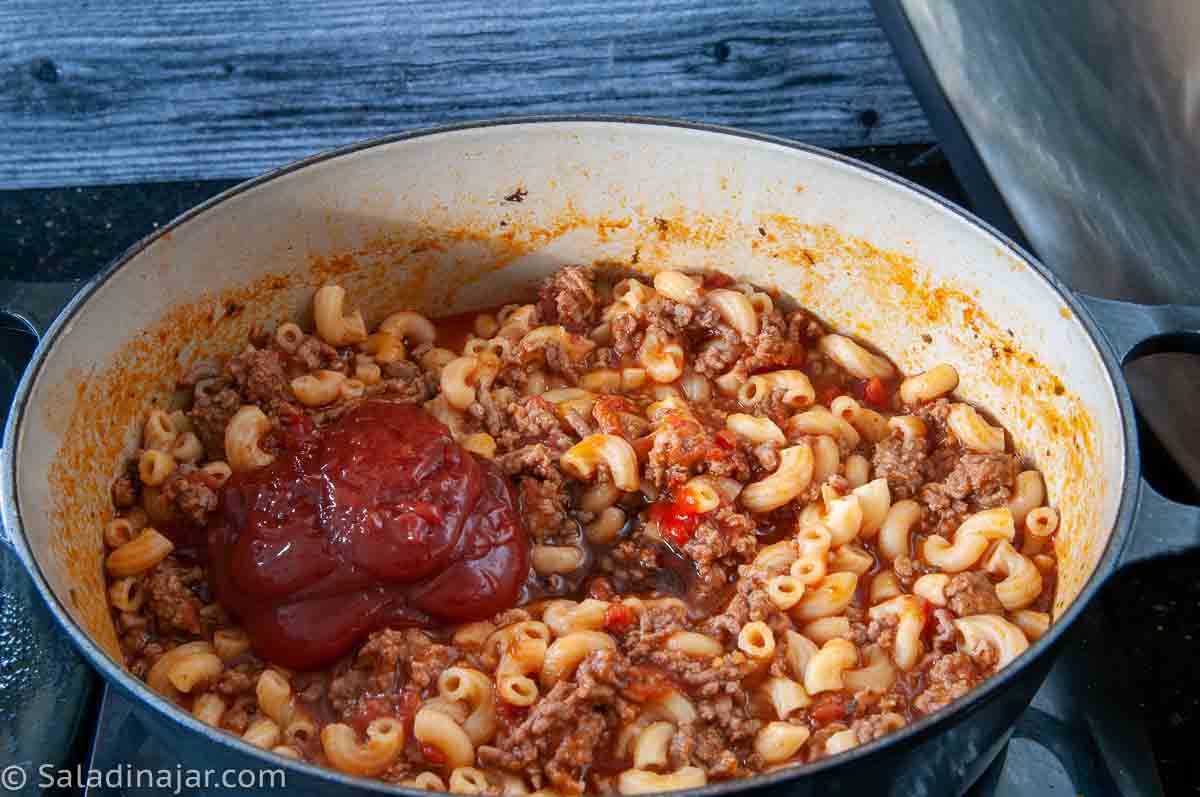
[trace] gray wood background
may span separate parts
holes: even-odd
[[[678,117],[739,126],[833,147],[926,142],[934,138],[866,0],[657,0],[531,0],[511,4],[469,0],[153,0],[1,0],[0,5],[0,188],[244,177],[333,146],[381,134],[456,120],[537,113],[628,113]]]

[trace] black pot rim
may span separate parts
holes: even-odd
[[[12,544],[58,624],[107,682],[140,705],[147,705],[164,719],[256,760],[259,765],[293,770],[337,785],[369,791],[421,795],[426,793],[271,754],[223,731],[212,728],[179,709],[115,663],[74,621],[53,593],[39,565],[26,545],[15,489],[17,447],[31,389],[62,331],[100,286],[154,242],[229,199],[301,169],[379,146],[473,129],[563,123],[623,125],[676,128],[767,143],[819,157],[866,172],[916,194],[992,238],[994,242],[1037,274],[1075,313],[1105,365],[1120,412],[1125,450],[1124,474],[1117,517],[1105,551],[1085,585],[1062,616],[1020,659],[949,705],[879,739],[830,758],[746,778],[724,781],[686,792],[707,797],[780,784],[859,762],[884,749],[914,746],[942,730],[947,721],[972,714],[1020,675],[1037,659],[1049,654],[1116,568],[1118,557],[1128,542],[1139,489],[1140,461],[1132,402],[1121,369],[1105,337],[1081,301],[1055,274],[1012,240],[972,214],[927,189],[873,165],[815,146],[770,135],[717,125],[636,115],[569,114],[508,117],[424,128],[373,138],[312,155],[238,184],[187,211],[133,245],[81,288],[43,335],[20,382],[6,423],[0,459],[1,515],[10,535]]]

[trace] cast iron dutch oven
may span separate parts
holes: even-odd
[[[1058,590],[1052,630],[1008,667],[963,699],[885,738],[815,764],[707,787],[707,795],[784,788],[794,794],[958,794],[982,772],[1043,680],[1058,641],[1108,578],[1121,566],[1198,545],[1200,510],[1167,501],[1141,479],[1133,411],[1120,366],[1134,356],[1169,348],[1197,350],[1200,308],[1146,307],[1074,295],[1032,257],[964,211],[911,184],[833,153],[770,137],[713,127],[645,119],[569,117],[478,123],[394,136],[319,155],[243,184],[190,211],[132,249],[80,291],[47,328],[35,310],[15,306],[44,334],[18,389],[1,456],[4,531],[55,618],[92,665],[138,707],[148,728],[187,764],[208,767],[284,767],[292,793],[393,790],[386,785],[283,759],[213,730],[154,693],[124,669],[105,599],[100,528],[110,515],[109,487],[152,400],[168,397],[180,368],[213,354],[236,352],[255,323],[306,315],[313,288],[336,279],[372,321],[403,305],[437,316],[528,297],[530,283],[564,263],[629,263],[640,269],[714,267],[781,290],[831,323],[874,344],[910,373],[949,361],[961,372],[960,396],[986,408],[1011,431],[1017,450],[1045,473],[1050,501],[1061,511]]]

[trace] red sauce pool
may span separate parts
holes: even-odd
[[[210,577],[216,598],[242,622],[259,656],[294,669],[313,669],[337,660],[372,631],[384,627],[424,627],[486,618],[515,604],[528,572],[527,549],[513,498],[503,474],[491,463],[478,460],[455,442],[446,427],[415,406],[369,401],[319,431],[305,417],[297,418],[283,433],[283,449],[271,466],[234,475],[222,490],[220,506],[208,530]]]

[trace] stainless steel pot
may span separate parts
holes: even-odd
[[[779,289],[837,326],[873,342],[908,372],[950,360],[962,373],[960,395],[987,408],[1011,431],[1019,451],[1044,472],[1051,501],[1061,512],[1059,583],[1053,630],[1013,664],[967,697],[895,734],[814,765],[709,787],[706,794],[786,785],[797,794],[957,794],[985,767],[1044,676],[1055,644],[1108,577],[1130,562],[1200,545],[1200,509],[1169,502],[1140,480],[1134,416],[1119,364],[1148,351],[1199,345],[1200,308],[1147,307],[1074,296],[1027,254],[961,210],[911,184],[832,153],[765,136],[658,120],[569,117],[472,124],[395,136],[320,155],[236,187],[193,210],[136,246],[83,289],[45,331],[7,421],[0,466],[5,532],[55,617],[82,652],[110,683],[139,702],[146,722],[186,761],[203,766],[284,767],[293,792],[390,788],[274,756],[201,724],[124,671],[105,598],[100,528],[111,513],[108,488],[150,403],[167,395],[182,365],[237,348],[257,322],[305,315],[313,288],[335,278],[372,320],[401,305],[438,315],[493,305],[525,295],[532,280],[567,262],[613,262],[645,268],[712,266]]]

